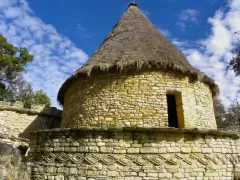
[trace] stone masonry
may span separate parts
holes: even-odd
[[[49,108],[44,106],[34,105],[33,105],[29,108],[24,108],[24,104],[20,102],[16,102],[12,103],[8,102],[4,102],[0,101],[0,132],[1,134],[5,134],[9,136],[18,137],[29,138],[29,133],[33,132],[37,130],[45,129],[56,128],[60,126],[61,116],[62,111],[55,109],[57,108]]]
[[[0,180],[128,180],[231,180],[240,179],[240,137],[236,134],[218,131],[214,114],[212,97],[218,93],[218,87],[211,78],[193,67],[179,50],[160,33],[140,10],[136,3],[131,2],[127,10],[101,45],[84,65],[73,73],[62,85],[58,94],[58,102],[63,105],[63,113],[55,108],[50,108],[39,106],[25,107],[21,102],[12,103],[0,102]]]
[[[26,180],[30,180],[30,167],[27,166],[27,162],[24,162],[23,159],[24,157],[22,153],[21,155],[21,150],[13,145],[8,143],[2,142],[0,140],[0,180],[15,180],[19,179]]]
[[[26,180],[30,180],[31,174],[31,167],[28,162],[28,158],[29,144],[30,133],[37,130],[54,128],[60,127],[61,115],[61,111],[54,108],[46,108],[48,107],[34,105],[29,108],[24,107],[23,103],[17,102],[12,103],[0,101],[0,180],[20,180],[18,179]]]
[[[198,81],[192,82],[189,78],[179,74],[166,73],[152,70],[139,73],[114,74],[110,73],[106,74],[94,75],[86,79],[81,79],[74,82],[70,87],[66,93],[65,98],[62,124],[61,125],[62,128],[67,127],[96,126],[115,127],[168,127],[168,119],[166,94],[171,93],[175,94],[180,93],[180,101],[178,104],[178,114],[183,114],[183,116],[178,119],[182,119],[183,123],[181,128],[203,128],[216,129],[216,123],[213,109],[212,94],[208,86]]]
[[[156,180],[160,179],[203,180],[233,180],[240,171],[235,167],[239,167],[239,143],[237,135],[211,130],[193,130],[169,128],[114,128],[110,129],[98,128],[81,128],[79,129],[65,129],[40,131],[35,134],[36,138],[31,143],[31,147],[33,151],[31,155],[31,160],[34,164],[33,166],[32,179],[37,180],[43,179],[54,180],[101,180],[105,179],[110,180]]]

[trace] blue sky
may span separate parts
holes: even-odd
[[[127,6],[130,1],[128,0],[100,0],[102,1],[94,0],[43,0],[39,1],[33,0],[27,0],[34,13],[46,23],[54,26],[60,34],[67,37],[73,41],[77,47],[81,47],[87,54],[91,55],[101,42],[106,36],[123,13],[127,10]],[[193,40],[206,37],[210,30],[210,26],[207,22],[208,17],[214,16],[215,11],[220,8],[224,8],[226,1],[224,0],[201,0],[203,1],[185,0],[136,0],[140,7],[152,22],[155,26],[169,32],[173,37],[177,37],[182,39]],[[186,27],[183,32],[183,27],[179,27],[179,17],[182,12],[188,9],[193,10],[193,13],[196,13],[196,21],[189,24],[185,23]]]
[[[7,37],[9,42],[17,46],[22,46],[27,47],[34,56],[34,61],[26,67],[28,71],[24,76],[26,80],[32,83],[35,90],[44,89],[51,98],[54,106],[57,106],[56,98],[59,87],[69,75],[83,64],[101,43],[123,13],[127,10],[128,0],[38,0],[0,0],[0,33]],[[240,31],[240,0],[203,0],[199,1],[191,0],[136,0],[143,12],[161,32],[185,54],[190,63],[213,78],[220,87],[221,92],[220,98],[226,106],[238,99],[240,101],[240,78],[236,78],[231,71],[226,73],[225,68],[227,63],[232,57],[231,51],[236,47],[238,36],[233,32]]]

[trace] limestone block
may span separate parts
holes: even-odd
[[[152,147],[144,147],[140,148],[140,153],[158,153],[158,148]]]
[[[128,148],[127,151],[127,153],[139,153],[140,152],[140,148]]]
[[[180,148],[178,147],[168,147],[167,150],[168,153],[173,153],[180,152]]]
[[[202,148],[202,153],[212,153],[213,151],[213,149],[211,148]]]
[[[116,171],[108,171],[108,176],[110,177],[114,177],[118,176],[119,173]]]
[[[70,168],[70,174],[78,174],[78,169],[76,168]]]
[[[158,153],[166,154],[165,153],[167,152],[167,148],[158,148]]]
[[[191,152],[191,148],[189,147],[190,148],[185,147],[181,147],[181,152],[184,153],[190,153]]]
[[[65,179],[63,175],[57,175],[56,177],[55,175],[55,180],[64,180]]]

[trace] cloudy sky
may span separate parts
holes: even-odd
[[[56,99],[58,90],[66,78],[75,70],[81,66],[101,43],[104,38],[127,8],[128,0],[42,0],[0,0],[0,33],[6,37],[9,42],[19,47],[27,47],[34,56],[33,62],[26,67],[28,72],[25,75],[26,80],[32,83],[35,90],[44,89],[51,98],[54,106],[58,106]],[[240,98],[240,78],[236,77],[233,72],[225,72],[226,65],[232,56],[231,52],[238,44],[239,36],[234,33],[240,30],[240,0],[203,0],[199,1],[191,0],[136,0],[144,13],[163,34],[179,48],[183,51],[190,63],[213,78],[220,87],[221,92],[220,97],[225,106],[226,106]]]

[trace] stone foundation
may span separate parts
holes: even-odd
[[[220,132],[215,130],[203,130],[195,129],[189,130],[185,129],[163,128],[146,129],[136,128],[107,129],[101,128],[81,128],[77,129],[59,129],[42,131],[35,133],[31,142],[31,161],[33,165],[32,170],[32,180],[46,179],[53,180],[101,180],[105,179],[110,180],[151,180],[163,179],[194,180],[192,179],[217,180],[232,180],[238,175],[239,169],[238,159],[240,147],[238,136],[234,134]]]

